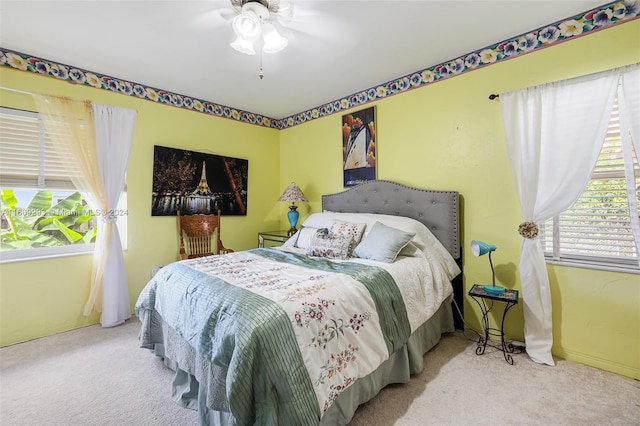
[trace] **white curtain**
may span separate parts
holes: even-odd
[[[636,64],[631,66],[623,68],[621,83],[622,83],[622,91],[624,95],[624,107],[629,117],[629,123],[634,149],[637,157],[640,161],[640,64]]]
[[[87,316],[93,311],[101,312],[101,326],[108,327],[120,324],[131,316],[131,311],[122,251],[117,226],[117,203],[124,189],[124,181],[129,160],[137,111],[98,105],[93,105],[88,101],[80,101],[62,97],[35,94],[34,101],[49,136],[57,150],[78,169],[69,170],[70,177],[78,189],[87,192],[87,201],[94,210],[98,219],[98,230],[93,258],[89,297],[83,312]]]
[[[572,205],[581,194],[589,180],[602,146],[615,100],[619,74],[618,69],[605,72],[502,94],[500,100],[508,154],[525,222],[541,223],[565,210]],[[554,365],[551,349],[553,342],[551,300],[548,276],[542,247],[538,238],[530,234],[522,242],[519,270],[521,279],[526,350],[532,360],[539,363]]]
[[[101,323],[104,328],[120,324],[131,316],[131,307],[121,242],[118,229],[118,220],[125,212],[117,211],[118,203],[125,187],[125,181],[133,141],[137,112],[133,110],[94,104],[92,106],[94,121],[96,146],[101,174],[104,183],[106,211],[102,212],[98,224],[98,236],[105,235],[99,248],[96,240],[96,252],[105,265],[102,280],[102,302],[100,307],[100,289],[93,286],[99,286],[100,279],[94,280],[90,297],[85,307],[85,314],[91,313],[92,308],[102,312]]]
[[[625,173],[630,215],[630,220],[634,238],[637,253],[640,253],[640,219],[638,201],[636,195],[636,180],[633,165],[633,151],[635,151],[636,158],[640,159],[640,64],[624,68],[621,76],[621,80],[618,92],[620,119],[621,140],[623,148],[623,153],[625,165]],[[640,255],[638,261],[640,266]]]

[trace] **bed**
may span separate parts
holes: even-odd
[[[139,337],[141,347],[151,350],[176,372],[172,387],[172,398],[182,406],[198,410],[200,424],[229,425],[345,425],[351,420],[358,406],[374,397],[382,388],[391,383],[404,383],[423,369],[423,355],[438,342],[442,334],[455,330],[451,304],[456,280],[460,280],[459,197],[456,191],[433,191],[414,188],[388,181],[370,181],[342,192],[322,196],[322,212],[310,214],[293,237],[280,248],[258,249],[176,262],[161,269],[143,289],[134,308],[142,324]]]

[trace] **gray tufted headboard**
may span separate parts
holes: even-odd
[[[419,189],[384,180],[369,181],[341,192],[322,196],[322,208],[329,211],[351,213],[371,213],[404,216],[415,219],[425,224],[456,260],[460,258],[459,215],[459,193],[454,191],[438,191]]]

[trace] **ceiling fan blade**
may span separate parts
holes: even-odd
[[[285,30],[295,33],[318,37],[328,40],[338,40],[352,33],[352,21],[347,17],[338,16],[333,14],[328,10],[318,8],[318,5],[312,8],[306,3],[296,4],[295,9],[291,2],[291,16],[288,11],[285,15],[277,14],[277,21]]]
[[[275,13],[278,23],[284,26],[286,26],[293,20],[295,12],[294,11],[294,5],[293,1],[289,0],[283,0],[278,2],[278,9],[277,13]]]
[[[192,13],[191,13],[189,18],[185,19],[187,27],[204,34],[209,34],[220,31],[230,30],[230,34],[232,34],[231,27],[231,23],[234,17],[238,14],[232,7],[228,6],[228,2],[224,2],[224,4],[219,4],[222,2],[218,1],[213,3],[213,7],[209,2],[209,8]]]
[[[231,20],[238,14],[237,11],[231,8],[222,8],[217,10],[220,16],[226,20],[230,21]]]

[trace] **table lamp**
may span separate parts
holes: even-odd
[[[504,287],[498,286],[495,285],[495,273],[491,257],[491,253],[496,250],[496,246],[482,242],[483,241],[473,240],[471,243],[471,249],[472,253],[476,256],[481,256],[488,253],[489,257],[489,260],[492,272],[492,286],[485,285],[484,289],[486,293],[498,295],[504,293],[505,289]]]
[[[307,198],[304,195],[300,188],[293,182],[285,189],[285,190],[278,200],[279,201],[291,202],[293,205],[289,206],[290,211],[287,213],[289,224],[290,222],[291,227],[288,232],[288,235],[291,236],[297,232],[296,226],[298,221],[299,215],[295,202],[308,202]]]

